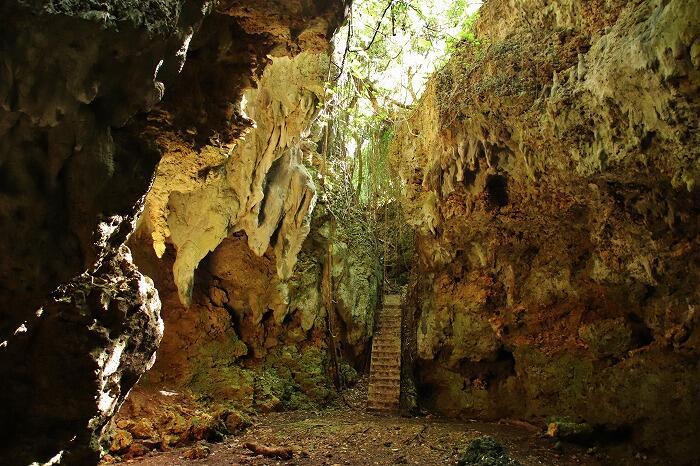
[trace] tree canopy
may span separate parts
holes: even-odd
[[[398,263],[401,258],[405,259],[409,230],[402,218],[400,207],[396,201],[401,194],[400,182],[388,164],[388,153],[395,126],[418,99],[430,75],[445,63],[450,53],[463,40],[474,40],[472,29],[480,0],[365,0],[354,4],[346,24],[337,35],[335,42],[334,64],[329,71],[329,87],[322,116],[323,133],[320,149],[323,159],[320,169],[321,199],[336,217],[342,217],[343,223],[351,232],[355,224],[355,240],[373,249],[371,253],[383,255],[385,262]]]

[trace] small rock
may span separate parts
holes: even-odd
[[[140,419],[133,424],[129,430],[135,438],[142,439],[149,439],[158,436],[151,422],[147,419]]]
[[[128,428],[131,423],[129,420],[121,419],[116,422],[116,426],[121,429],[128,429]]]
[[[198,444],[188,450],[183,454],[183,458],[188,460],[203,459],[208,457],[211,452],[209,447],[203,444]]]
[[[115,431],[112,437],[112,441],[109,448],[109,452],[119,452],[129,447],[133,442],[133,437],[131,433],[124,430],[119,429]]]
[[[141,443],[133,443],[128,450],[123,456],[124,459],[132,459],[144,456],[148,454],[151,450],[147,447]]]
[[[594,429],[588,423],[578,423],[558,420],[560,421],[549,422],[547,429],[547,436],[554,438],[571,441],[579,441],[589,439],[594,432]]]
[[[108,454],[105,454],[101,459],[101,464],[110,464],[115,463],[118,461],[112,455]]]
[[[224,421],[226,426],[229,433],[235,433],[240,431],[250,426],[251,424],[250,420],[246,417],[240,413],[236,411],[232,411],[226,415]]]

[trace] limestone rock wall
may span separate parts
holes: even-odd
[[[282,279],[289,278],[304,239],[308,233],[311,214],[316,201],[315,185],[303,164],[303,139],[317,113],[330,63],[327,54],[303,53],[293,58],[278,57],[267,67],[256,89],[245,91],[241,112],[255,124],[240,140],[227,145],[214,138],[200,150],[192,150],[176,135],[165,141],[166,151],[159,165],[153,188],[147,197],[142,234],[151,236],[156,254],[162,258],[168,240],[178,249],[173,271],[181,299],[185,303],[190,303],[195,269],[203,258],[217,247],[231,232],[246,231],[250,248],[258,255],[264,254],[271,243],[276,251],[278,276]]]
[[[125,459],[145,455],[149,450],[184,445],[203,438],[214,440],[241,427],[239,420],[255,413],[281,410],[316,409],[337,402],[329,329],[330,325],[340,351],[339,369],[346,385],[352,385],[366,364],[382,272],[376,258],[348,245],[343,226],[331,227],[332,218],[321,203],[314,211],[310,233],[304,242],[291,278],[282,279],[278,276],[275,250],[271,247],[260,257],[252,251],[245,233],[232,234],[205,257],[195,272],[191,305],[186,306],[180,300],[170,267],[175,261],[176,252],[170,244],[161,258],[156,257],[149,237],[134,237],[130,243],[140,268],[153,278],[161,296],[165,331],[155,365],[145,376],[125,403],[111,431],[110,449],[113,456]],[[324,281],[330,274],[333,278],[333,319],[329,322],[328,300],[324,295]],[[327,263],[330,248],[333,264]]]
[[[160,390],[171,391],[188,398],[217,425],[221,410],[247,413],[326,406],[335,400],[333,343],[340,349],[339,368],[346,383],[352,383],[365,366],[381,279],[376,257],[349,245],[344,225],[335,224],[324,206],[316,207],[316,189],[311,175],[321,160],[310,131],[319,109],[330,64],[326,51],[303,52],[293,58],[274,57],[254,87],[244,92],[239,114],[250,123],[239,139],[227,144],[213,136],[200,145],[193,145],[201,129],[159,131],[155,141],[164,151],[139,227],[130,244],[139,267],[153,277],[162,299],[165,333],[156,364],[137,388],[138,397],[127,401],[113,430],[116,439],[134,439],[143,420],[159,427],[147,439],[111,442],[113,454],[126,459],[162,445],[154,439],[167,439],[171,446],[193,441],[187,422],[175,429],[165,421],[172,403],[162,402],[163,409],[147,410],[139,407],[138,398],[159,398]],[[332,281],[333,312],[326,297],[328,280]]]
[[[552,416],[591,424],[607,438],[625,438],[636,449],[683,464],[697,457],[699,381],[698,289],[700,249],[698,211],[700,84],[700,12],[694,2],[645,0],[576,2],[572,1],[494,0],[484,4],[478,24],[478,43],[463,45],[431,82],[417,109],[400,129],[393,148],[394,163],[406,185],[404,209],[417,231],[417,260],[412,290],[413,351],[420,399],[425,406],[454,416],[517,417],[544,422]],[[678,419],[688,419],[679,431]]]
[[[280,351],[311,352],[320,356],[315,369],[321,371],[320,385],[332,384],[328,326],[328,302],[324,294],[324,272],[328,266],[328,250],[331,249],[334,305],[333,332],[342,351],[342,365],[362,370],[372,332],[381,273],[377,261],[352,249],[343,242],[342,228],[337,228],[331,241],[330,218],[322,207],[315,211],[311,233],[304,242],[294,272],[287,280],[277,276],[275,250],[271,246],[261,257],[253,252],[244,233],[235,234],[226,239],[204,259],[195,274],[193,300],[189,307],[180,302],[172,273],[162,265],[175,262],[175,251],[168,247],[162,259],[156,257],[150,243],[132,243],[137,262],[146,273],[153,276],[162,298],[165,334],[154,369],[145,376],[143,387],[181,390],[208,395],[214,402],[228,404],[240,409],[258,409],[260,404],[254,386],[267,366],[277,361]],[[322,398],[311,397],[314,403],[324,403],[333,397],[330,393]],[[235,384],[225,378],[227,373],[238,379]]]
[[[2,418],[14,420],[12,429],[4,432],[2,457],[23,463],[36,458],[53,459],[65,464],[90,464],[98,462],[101,438],[109,421],[116,413],[130,389],[153,364],[163,331],[158,294],[149,278],[140,274],[134,265],[128,248],[122,246],[100,261],[95,269],[83,274],[57,290],[54,296],[16,331],[12,344],[7,345],[0,357],[6,368],[2,375],[12,382],[6,385],[0,398]]]
[[[217,146],[229,144],[251,125],[239,110],[242,94],[264,70],[271,54],[279,56],[326,48],[330,36],[343,17],[345,2],[241,1],[215,2],[164,0],[105,2],[19,1],[0,1],[0,238],[0,368],[5,376],[0,387],[0,432],[3,436],[0,461],[13,464],[44,462],[62,451],[68,465],[94,462],[104,426],[151,361],[161,335],[155,290],[136,270],[124,245],[132,232],[156,165],[165,151],[157,136],[169,131],[183,136],[182,146],[194,153],[211,140]],[[291,231],[303,224],[290,216],[285,227]],[[63,404],[71,408],[57,413]]]

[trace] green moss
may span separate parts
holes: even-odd
[[[584,326],[579,329],[579,336],[598,357],[618,356],[623,354],[631,348],[633,343],[633,333],[631,327],[625,322],[624,318],[599,321],[589,325]]]
[[[208,342],[200,347],[197,355],[192,361],[192,376],[188,385],[195,394],[218,401],[230,403],[236,406],[248,408],[252,405],[254,377],[250,371],[237,366],[235,362],[241,357],[247,354],[247,346],[234,335],[219,340]]]
[[[283,400],[288,400],[294,388],[291,381],[288,379],[281,378],[275,368],[265,368],[261,373],[257,374],[255,382],[255,408],[262,412],[267,412],[279,410],[283,407]]]
[[[482,436],[471,441],[462,457],[457,464],[460,466],[519,466],[521,463],[509,457],[505,449],[502,444],[492,437],[488,436]]]
[[[247,355],[248,351],[246,344],[235,336],[221,340],[211,341],[204,344],[199,348],[197,359],[213,363],[216,361],[222,361],[231,362],[235,361],[241,357]]]
[[[594,369],[592,361],[576,354],[566,353],[551,355],[546,354],[535,348],[524,346],[518,348],[515,353],[516,364],[519,375],[523,376],[522,381],[529,400],[534,400],[530,407],[534,415],[558,412],[568,415],[579,411],[578,407],[586,401],[594,381]]]
[[[267,358],[266,365],[274,369],[278,377],[286,382],[283,402],[286,409],[297,409],[309,407],[310,405],[327,403],[334,397],[335,393],[326,372],[327,362],[327,354],[320,349],[311,347],[300,352],[296,346],[286,346],[273,351]]]
[[[355,384],[359,379],[359,375],[355,369],[346,361],[342,360],[339,364],[340,364],[340,371],[342,379],[347,386],[351,386]]]
[[[187,386],[198,396],[207,401],[222,403],[226,406],[239,409],[265,412],[281,410],[315,409],[334,400],[335,393],[326,371],[328,362],[326,351],[313,347],[300,351],[294,344],[273,349],[265,358],[261,365],[247,368],[241,367],[237,361],[248,352],[244,343],[234,337],[205,344],[199,350],[197,355],[192,361],[192,375]],[[357,376],[356,372],[346,364],[343,370],[347,380],[354,380]]]
[[[230,403],[235,406],[243,408],[249,408],[253,405],[254,382],[254,376],[252,372],[234,365],[219,365],[212,367],[199,367],[195,372],[188,386],[197,394],[216,401]]]
[[[251,383],[253,390],[253,405],[256,410],[264,412],[281,410],[316,409],[321,405],[328,403],[336,396],[326,372],[327,356],[325,352],[317,348],[310,348],[300,351],[296,346],[288,345],[274,350],[267,356],[262,367],[248,372],[252,378]],[[352,377],[353,369],[349,368],[347,377]],[[233,383],[237,380],[228,380],[227,383]]]

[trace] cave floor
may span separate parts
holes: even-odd
[[[519,423],[456,422],[430,417],[410,418],[379,415],[345,407],[328,411],[272,413],[257,417],[252,427],[239,436],[231,437],[219,444],[207,445],[209,456],[201,459],[190,459],[196,447],[183,448],[156,454],[123,463],[148,466],[197,464],[210,465],[390,465],[406,464],[423,465],[441,465],[456,464],[460,454],[471,439],[484,435],[490,435],[498,439],[506,448],[512,457],[525,465],[598,465],[602,463],[582,449],[568,445],[563,452],[555,450],[553,442],[542,437],[540,431]],[[244,447],[246,441],[269,447],[289,447],[295,452],[291,460],[272,459],[254,454]]]

